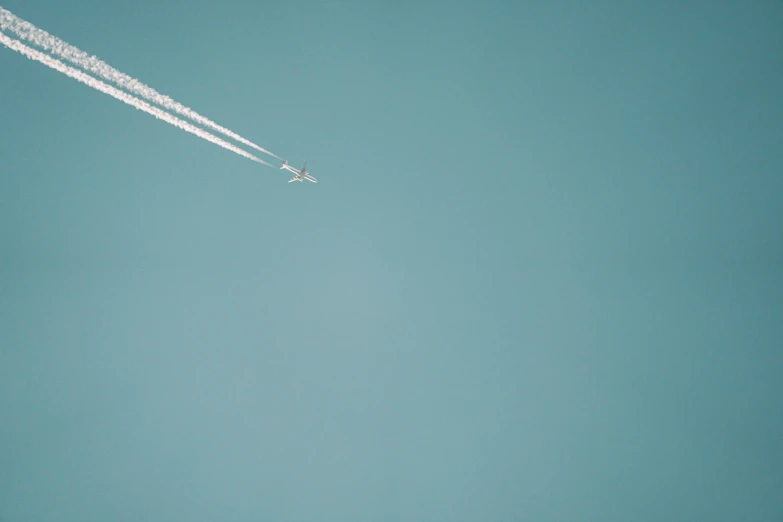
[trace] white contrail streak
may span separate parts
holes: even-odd
[[[280,160],[278,156],[212,121],[135,79],[115,69],[95,56],[90,56],[83,51],[21,19],[9,11],[0,7],[0,29],[10,31],[18,37],[70,62],[95,75],[166,109],[186,117],[193,121]]]
[[[47,66],[136,108],[152,115],[183,130],[194,134],[204,139],[251,160],[271,167],[271,165],[244,150],[217,137],[202,129],[182,120],[127,93],[109,85],[83,72],[66,65],[46,54],[28,47],[20,42],[0,33],[0,42],[7,47],[20,53],[29,58],[40,62]]]

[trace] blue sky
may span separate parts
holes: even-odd
[[[117,521],[311,520],[766,521],[783,517],[783,380],[783,246],[779,229],[783,218],[783,5],[779,2],[430,2],[132,2],[5,0],[3,7],[300,166],[305,159],[318,184],[287,184],[287,174],[248,161],[133,109],[5,48],[0,49],[0,512],[3,522],[112,520]]]

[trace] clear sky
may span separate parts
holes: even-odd
[[[4,522],[428,521],[777,522],[783,515],[783,3],[776,1],[366,2],[2,0],[2,6],[300,166],[305,159],[318,184],[290,184],[280,170],[258,165],[154,119],[5,48],[0,48],[0,516]]]

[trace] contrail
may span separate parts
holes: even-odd
[[[0,29],[12,32],[18,37],[31,43],[80,67],[85,70],[168,110],[177,113],[213,130],[282,161],[280,157],[212,121],[135,79],[115,69],[95,56],[90,56],[85,52],[19,18],[11,12],[0,7]]]
[[[47,66],[136,108],[152,115],[183,130],[194,134],[204,139],[256,162],[272,167],[273,166],[242,149],[219,138],[202,129],[182,120],[127,93],[109,85],[83,72],[66,65],[46,54],[28,47],[20,42],[0,33],[0,42],[7,47],[20,53],[29,58],[40,62]]]

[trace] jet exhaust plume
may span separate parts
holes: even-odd
[[[74,46],[21,19],[9,11],[0,6],[0,30],[6,30],[14,33],[17,37],[66,60],[97,76],[122,88],[148,101],[192,120],[197,123],[280,160],[282,158],[208,119],[189,108],[158,92],[139,81],[115,69],[95,56],[91,56]]]
[[[217,137],[202,129],[182,120],[127,93],[109,85],[81,71],[66,65],[46,54],[31,48],[16,40],[10,38],[4,34],[0,32],[0,41],[3,45],[66,75],[95,89],[111,96],[125,103],[150,114],[164,121],[253,161],[272,167],[272,165],[251,154],[244,150]]]

